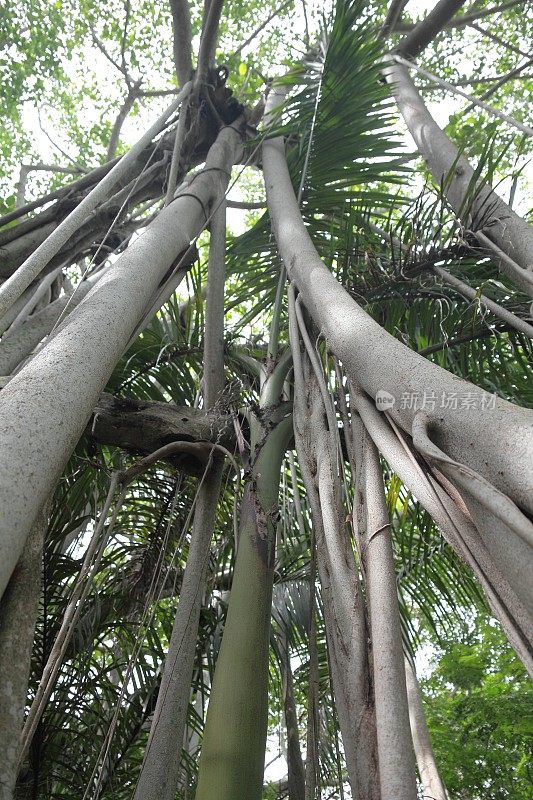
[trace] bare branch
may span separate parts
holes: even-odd
[[[442,30],[454,15],[464,4],[465,0],[440,0],[430,13],[420,22],[415,27],[397,46],[395,50],[406,58],[415,59],[425,48]]]
[[[471,105],[462,113],[466,113],[476,106],[483,108],[486,112],[506,122],[528,136],[533,136],[533,129],[527,126],[486,103],[481,99],[476,98],[461,90],[430,72],[405,59],[396,55],[392,58],[398,63],[403,64],[406,68],[415,70],[427,78],[433,81],[440,86],[458,95],[471,101]],[[491,88],[483,97],[492,94],[498,87]],[[528,66],[525,63],[523,67]],[[533,63],[533,58],[532,61],[527,63]]]
[[[501,80],[501,76],[491,76],[489,77],[473,77],[466,79],[460,79],[451,83],[451,85],[455,87],[468,86],[473,86],[483,84],[499,82]],[[515,75],[511,77],[507,74],[506,79],[509,80],[529,80],[533,79],[533,74],[521,75]],[[437,84],[433,81],[417,87],[419,91],[433,90]]]
[[[171,440],[194,442],[218,442],[232,450],[235,445],[235,435],[231,416],[202,411],[195,408],[160,402],[148,402],[118,398],[104,392],[97,404],[87,431],[99,443],[117,446],[134,453],[149,454],[158,450]],[[181,453],[168,458],[169,462],[191,474],[197,474],[200,470],[197,457]]]
[[[392,0],[386,17],[379,34],[381,37],[385,37],[394,32],[397,25],[400,20],[404,9],[407,4],[408,0]]]
[[[198,59],[197,77],[200,82],[205,81],[209,69],[214,65],[220,18],[224,0],[211,0],[203,28],[201,36]]]
[[[128,93],[119,111],[113,127],[108,146],[106,160],[108,161],[114,158],[118,144],[121,130],[124,122],[126,119],[139,95],[138,91],[142,81],[138,80],[132,87]]]
[[[503,12],[516,6],[524,4],[524,0],[510,0],[497,6],[465,14],[449,21],[444,27],[446,29],[460,28],[469,25],[477,20]],[[414,30],[417,24],[403,24],[399,23],[396,27],[396,32],[401,33],[407,33]]]
[[[475,104],[480,104],[495,93],[500,87],[517,76],[522,71],[533,64],[533,58],[529,58],[527,61],[519,65],[502,77],[489,89],[481,96],[478,101],[472,100],[472,104],[465,109],[463,113],[465,114],[470,112]]]
[[[162,89],[158,90],[143,90],[138,93],[138,97],[141,98],[161,97],[173,95],[177,95],[179,91],[178,89]]]
[[[266,207],[266,200],[254,202],[237,201],[233,200],[227,200],[227,206],[231,208],[246,210],[265,209]]]
[[[280,6],[276,8],[264,22],[246,39],[244,43],[239,46],[232,55],[236,56],[240,54],[273,19],[287,7],[292,4],[293,0],[285,0]]]
[[[91,33],[91,37],[95,45],[109,62],[123,75],[129,88],[131,81],[127,68],[117,62],[110,54],[101,39],[97,35],[93,25],[89,23],[89,28]]]
[[[129,74],[128,71],[125,56],[125,54],[129,24],[131,13],[131,5],[130,0],[125,0],[124,4],[125,8],[125,19],[121,43],[121,64],[124,71],[125,76]]]
[[[476,22],[470,22],[469,26],[487,38],[499,44],[508,50],[524,57],[528,58],[529,54],[510,44],[493,32],[481,27]]]
[[[72,157],[57,144],[52,138],[48,132],[44,127],[41,118],[41,109],[38,108],[37,111],[38,121],[40,129],[45,135],[48,139],[54,148],[58,150],[61,154],[65,158],[77,167],[81,171],[87,171],[85,167],[81,165]]]
[[[174,59],[179,86],[183,86],[187,81],[191,79],[192,71],[192,30],[188,0],[170,0],[170,5],[172,17],[173,33],[173,45]]]

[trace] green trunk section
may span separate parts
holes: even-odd
[[[227,618],[213,683],[203,740],[196,800],[261,800],[263,792],[263,777],[268,715],[268,678],[269,644],[275,537],[278,508],[278,496],[281,466],[291,426],[284,421],[267,434],[260,447],[242,503],[239,544]]]

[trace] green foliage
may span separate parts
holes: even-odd
[[[531,772],[531,761],[533,738],[533,688],[520,662],[510,649],[498,625],[483,613],[470,613],[463,624],[456,623],[450,633],[436,643],[434,635],[429,637],[436,648],[430,676],[422,682],[427,719],[437,759],[452,800],[467,797],[473,800],[529,800],[533,789],[533,776]]]

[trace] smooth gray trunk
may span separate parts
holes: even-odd
[[[473,168],[437,124],[426,107],[405,66],[394,62],[384,70],[390,84],[399,109],[412,136],[436,183],[443,186],[445,196],[453,210],[467,228],[475,231],[480,230],[517,264],[517,268],[513,269],[504,261],[500,260],[499,266],[521,290],[533,297],[533,227],[520,217],[488,186],[476,178]]]
[[[0,451],[4,468],[0,473],[0,593],[3,593],[39,509],[52,490],[75,446],[103,389],[152,296],[178,257],[201,231],[206,222],[204,212],[226,187],[229,173],[238,153],[241,137],[234,126],[222,129],[206,160],[206,170],[197,177],[185,196],[177,198],[168,205],[113,265],[61,327],[53,338],[8,384],[0,393]]]
[[[5,376],[10,375],[35,349],[44,338],[49,335],[53,328],[64,313],[70,313],[88,293],[94,285],[94,281],[86,281],[79,284],[74,294],[65,294],[29,317],[15,330],[7,332],[0,342],[0,375]]]
[[[424,797],[434,800],[448,800],[448,796],[437,766],[426,721],[419,684],[415,673],[408,659],[405,659],[405,669],[410,722],[418,769]]]
[[[414,757],[409,721],[401,627],[389,516],[385,498],[382,471],[377,449],[359,419],[352,415],[352,423],[358,452],[356,460],[358,470],[355,478],[356,504],[358,511],[358,531],[362,547],[366,578],[365,585],[369,608],[372,654],[381,800],[417,800]]]
[[[179,783],[181,754],[190,696],[190,689],[195,657],[199,618],[204,596],[211,541],[214,530],[224,462],[218,459],[210,469],[199,487],[189,550],[177,610],[144,760],[134,796],[136,800],[174,800]],[[211,241],[209,259],[204,355],[204,400],[207,411],[212,410],[220,396],[224,385],[224,330],[225,238],[226,228],[224,203],[214,214],[211,226]]]
[[[48,520],[47,513],[41,510],[29,535],[20,558],[12,575],[6,591],[0,603],[0,800],[12,800],[18,769],[20,739],[27,695],[31,656],[41,588],[43,543]]]

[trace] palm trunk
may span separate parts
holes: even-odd
[[[274,555],[281,464],[292,428],[292,418],[288,417],[268,431],[268,422],[262,432],[267,437],[260,443],[250,471],[250,481],[246,487],[241,508],[239,544],[227,618],[216,668],[204,732],[196,800],[262,800],[264,761],[267,733],[269,644]]]

